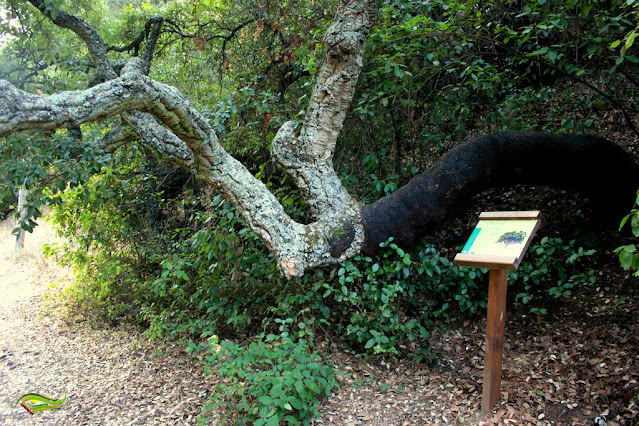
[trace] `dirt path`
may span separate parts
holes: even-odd
[[[194,424],[210,386],[202,376],[202,370],[175,346],[150,344],[123,332],[101,332],[77,325],[69,326],[42,314],[39,308],[51,283],[60,283],[67,279],[67,271],[50,264],[39,252],[42,242],[51,238],[51,228],[45,224],[37,228],[34,234],[27,234],[25,251],[19,256],[13,256],[14,237],[10,234],[12,225],[3,221],[0,233],[0,425],[112,425]],[[66,393],[67,399],[59,409],[41,411],[32,416],[15,402],[25,393],[37,393],[59,399]]]

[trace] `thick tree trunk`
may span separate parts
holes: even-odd
[[[391,237],[400,245],[409,246],[422,236],[432,232],[445,218],[458,214],[464,210],[473,196],[493,187],[529,184],[576,190],[592,201],[594,206],[600,210],[601,217],[617,226],[622,216],[631,209],[636,191],[639,186],[639,167],[623,149],[614,143],[596,136],[513,132],[506,132],[474,138],[454,148],[433,166],[396,192],[373,203],[362,207],[362,216],[365,228],[365,242],[362,250],[368,253],[376,253],[380,243]],[[544,206],[538,206],[542,211]]]

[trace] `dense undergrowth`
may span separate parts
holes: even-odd
[[[226,381],[211,398],[211,409],[225,408],[228,416],[244,423],[285,418],[292,424],[312,418],[320,399],[337,385],[332,368],[322,360],[324,355],[313,351],[314,342],[328,338],[339,339],[364,355],[412,357],[415,362],[437,363],[427,346],[433,328],[446,322],[480,313],[486,308],[487,271],[457,266],[441,252],[433,238],[428,238],[407,252],[390,241],[383,244],[382,254],[375,258],[357,256],[332,268],[312,271],[299,280],[285,281],[278,273],[272,256],[228,202],[196,185],[172,199],[164,199],[157,176],[131,169],[130,165],[148,166],[144,157],[131,150],[125,167],[107,168],[84,184],[62,194],[62,202],[52,209],[50,219],[59,226],[61,235],[74,242],[48,245],[47,253],[75,269],[77,283],[65,289],[66,309],[76,315],[113,325],[123,322],[136,324],[145,335],[156,338],[178,338],[188,343],[190,350],[202,354]],[[575,238],[537,237],[520,269],[510,277],[514,305],[527,305],[529,311],[545,314],[545,299],[569,296],[575,287],[595,281],[596,243],[590,235]],[[285,192],[279,181],[271,185],[287,202],[292,215],[304,216],[304,206],[296,195]],[[164,175],[165,182],[174,180],[170,172]]]

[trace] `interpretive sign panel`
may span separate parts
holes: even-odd
[[[479,222],[461,252],[456,256],[455,261],[459,266],[471,266],[487,268],[508,269],[517,269],[522,258],[540,224],[540,212],[535,210],[530,212],[487,212],[480,215]]]
[[[540,223],[540,211],[527,211],[525,212],[487,212],[480,214],[478,223],[461,253],[457,254],[454,261],[461,266],[470,266],[490,269],[489,283],[484,373],[481,408],[483,413],[489,413],[500,398],[505,321],[508,269],[517,269]]]

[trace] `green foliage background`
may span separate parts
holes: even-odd
[[[234,407],[225,414],[231,421],[276,424],[282,419],[307,424],[317,411],[319,399],[337,386],[332,369],[311,347],[328,335],[369,356],[412,356],[416,362],[437,362],[428,352],[428,340],[436,325],[478,313],[486,306],[485,271],[457,267],[432,237],[407,252],[388,240],[378,258],[360,256],[332,268],[309,272],[303,279],[287,282],[278,275],[272,257],[231,205],[185,172],[159,162],[134,145],[110,155],[91,144],[113,124],[82,126],[82,141],[72,132],[17,134],[0,141],[0,193],[5,212],[14,202],[14,190],[23,185],[30,190],[31,221],[38,218],[44,205],[51,206],[51,217],[68,243],[49,246],[48,253],[74,268],[77,283],[65,289],[67,310],[107,324],[134,323],[149,337],[183,339],[193,351],[207,351],[210,366],[228,379],[211,402],[211,409]],[[446,150],[473,135],[500,130],[528,130],[581,133],[605,129],[634,135],[639,92],[636,1],[552,0],[477,2],[384,0],[371,35],[353,106],[339,141],[335,163],[345,185],[364,203],[389,194],[438,159]],[[112,47],[125,46],[142,30],[146,19],[159,14],[168,20],[153,63],[152,77],[179,88],[215,126],[225,147],[271,188],[292,216],[301,221],[310,220],[298,191],[268,162],[270,141],[283,121],[302,117],[322,54],[321,38],[335,12],[335,1],[238,2],[231,0],[168,2],[109,2],[49,2],[87,19]],[[3,1],[12,20],[2,20],[0,31],[13,37],[0,52],[0,76],[27,90],[47,93],[88,87],[92,72],[84,45],[70,33],[56,28],[21,1]],[[599,256],[591,237],[569,235],[539,238],[517,273],[512,274],[514,303],[528,306],[527,311],[545,313],[544,298],[569,296],[576,286],[594,283],[594,264]],[[619,251],[623,267],[636,267],[635,245],[627,245]],[[110,50],[112,60],[124,59],[131,51]],[[629,223],[636,230],[635,211]]]

